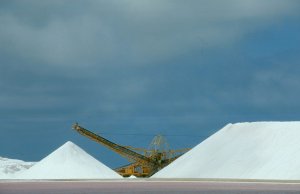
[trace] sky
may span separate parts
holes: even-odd
[[[296,0],[226,0],[190,0],[186,1],[174,0],[97,0],[51,0],[46,1],[32,0],[17,1],[11,0],[0,0],[0,7],[0,137],[0,156],[31,161],[38,161],[66,142],[70,140],[107,165],[113,168],[128,163],[118,155],[98,144],[76,133],[72,128],[72,124],[77,122],[82,126],[119,144],[147,148],[153,137],[158,134],[164,134],[172,149],[192,148],[217,131],[228,123],[262,121],[289,121],[300,120],[300,54],[300,2]]]

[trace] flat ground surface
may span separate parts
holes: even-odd
[[[35,181],[26,182],[16,181],[13,182],[9,181],[4,181],[0,182],[0,194],[57,194],[61,193],[66,194],[87,194],[116,193],[133,194],[137,193],[142,194],[149,193],[180,194],[184,193],[185,194],[199,193],[204,194],[239,194],[243,193],[248,194],[279,194],[300,193],[300,183],[284,182],[243,182],[209,181],[189,180],[190,181],[171,180],[164,181],[160,180],[152,181],[138,180],[134,180],[104,181]]]

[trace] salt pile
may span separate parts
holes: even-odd
[[[122,178],[121,176],[88,154],[83,150],[79,147],[73,143],[69,141],[63,145],[46,157],[29,169],[18,176],[19,179],[107,179]]]
[[[229,124],[197,146],[154,175],[153,178],[222,178],[245,179],[263,179],[300,180],[300,122],[255,122],[253,123],[245,123]]]
[[[27,162],[20,160],[12,159],[1,157],[0,158],[0,179],[8,179],[15,178],[18,174],[19,173],[30,168],[31,167],[36,163],[32,162]]]

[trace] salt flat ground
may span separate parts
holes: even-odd
[[[193,194],[195,193],[208,194],[281,194],[300,193],[300,182],[276,182],[234,181],[229,181],[183,180],[145,180],[138,179],[134,180],[112,180],[100,181],[96,180],[84,181],[30,181],[26,182],[16,181],[4,181],[0,182],[0,194],[57,194],[61,193],[66,194],[94,194],[109,193],[111,194],[116,193],[133,194],[137,193],[142,194],[156,193],[173,194]]]

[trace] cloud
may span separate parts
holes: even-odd
[[[43,114],[49,111],[64,109],[87,115],[91,112],[112,116],[125,113],[136,116],[140,113],[147,115],[155,114],[165,116],[192,113],[198,115],[199,110],[221,114],[235,101],[237,105],[259,106],[262,102],[266,103],[260,95],[248,94],[245,90],[260,84],[261,77],[256,70],[251,69],[251,63],[231,50],[231,46],[239,44],[249,33],[261,30],[281,20],[297,15],[299,7],[297,1],[245,1],[232,0],[228,1],[192,1],[187,2],[177,1],[23,1],[4,1],[0,9],[0,22],[4,27],[0,29],[1,75],[0,86],[5,93],[0,99],[1,108],[20,110],[22,108],[26,110],[35,109]],[[230,59],[226,62],[226,50]],[[219,49],[225,54],[215,53]],[[78,109],[71,106],[78,103]],[[243,83],[238,81],[248,79]],[[257,80],[250,83],[251,79]]]
[[[227,1],[189,1],[188,3],[180,1],[142,1],[132,0],[128,1],[51,1],[44,2],[34,1],[21,2],[17,1],[6,1],[0,10],[0,21],[3,27],[0,31],[1,52],[12,57],[7,60],[12,61],[14,57],[19,57],[22,61],[30,63],[72,67],[76,66],[85,67],[93,65],[130,65],[151,64],[166,60],[183,53],[187,53],[197,48],[223,47],[238,42],[250,29],[255,30],[276,21],[281,18],[287,17],[297,13],[299,6],[296,1],[281,1],[277,0],[264,2],[258,0],[252,1],[239,1],[235,0]]]

